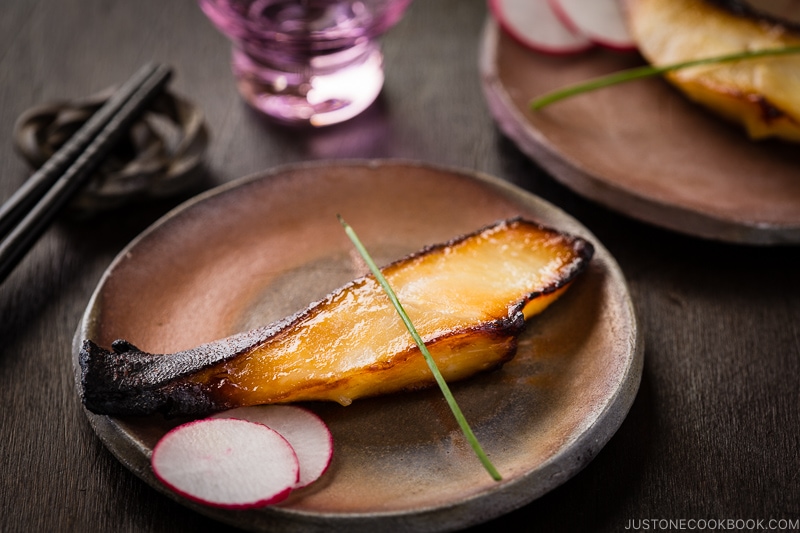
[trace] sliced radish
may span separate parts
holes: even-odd
[[[287,497],[299,479],[299,464],[294,450],[280,434],[264,425],[237,419],[214,419],[210,418],[186,423],[171,430],[158,442],[152,453],[151,462],[155,475],[171,489],[192,500],[212,506],[233,509],[253,508],[279,502]]]
[[[619,0],[549,0],[550,5],[558,18],[568,27],[574,31],[583,35],[593,42],[599,45],[616,50],[635,50],[636,45],[628,29],[622,7]]]
[[[294,405],[261,405],[237,408],[212,415],[212,418],[232,418],[245,420],[265,425],[276,431],[284,437],[294,449],[300,466],[300,478],[295,488],[304,487],[316,480],[326,471],[330,464],[333,452],[333,442],[331,433],[324,421],[311,411]]]
[[[592,47],[594,43],[588,37],[565,26],[556,14],[547,0],[489,0],[489,8],[501,27],[513,38],[521,44],[535,51],[553,54],[569,54],[582,52]]]

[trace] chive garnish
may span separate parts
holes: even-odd
[[[800,46],[784,47],[741,52],[724,55],[682,62],[661,66],[648,65],[624,70],[607,75],[598,77],[553,91],[533,100],[530,104],[532,110],[538,110],[557,101],[579,94],[613,85],[659,75],[669,72],[690,67],[710,64],[752,59],[768,56],[776,56],[800,53]]]
[[[351,226],[345,222],[341,215],[336,214],[346,233],[391,301],[416,344],[422,353],[437,383],[462,431],[473,450],[487,471],[495,481],[500,481],[502,478],[483,450],[451,392],[439,369],[421,337],[417,331],[392,288],[375,263]]]

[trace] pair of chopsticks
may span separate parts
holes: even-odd
[[[4,281],[9,274],[74,195],[79,192],[114,146],[164,87],[171,76],[171,68],[158,64],[147,64],[138,71],[111,96],[69,140],[0,207],[0,282]]]

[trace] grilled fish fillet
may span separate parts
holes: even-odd
[[[356,398],[428,386],[435,383],[424,359],[378,282],[370,275],[351,282],[297,314],[274,324],[186,351],[162,355],[144,353],[126,341],[115,341],[110,352],[85,339],[80,355],[82,399],[86,407],[95,413],[116,415],[161,412],[171,415],[195,415],[240,406],[310,400],[332,400],[346,405]],[[515,218],[480,230],[447,243],[429,247],[382,269],[447,381],[456,380],[499,366],[513,357],[525,319],[540,312],[561,295],[592,258],[594,248],[588,241]]]
[[[800,30],[791,20],[779,18],[757,10],[740,1],[708,0],[626,0],[626,9],[630,30],[643,56],[653,65],[663,65],[739,52],[800,45]],[[772,137],[800,143],[800,54],[787,55],[681,69],[667,74],[665,78],[689,98],[731,121],[742,125],[753,140]]]

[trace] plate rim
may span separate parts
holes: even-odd
[[[220,522],[254,531],[294,532],[299,531],[374,531],[377,519],[383,526],[400,531],[444,531],[476,525],[515,510],[537,499],[573,477],[589,464],[616,432],[626,417],[637,395],[643,372],[644,344],[627,281],[615,259],[589,229],[557,206],[509,182],[480,171],[402,159],[347,159],[288,163],[246,175],[198,194],[170,210],[131,240],[108,265],[92,293],[73,337],[72,360],[76,391],[80,391],[80,372],[78,354],[81,344],[96,321],[97,302],[105,283],[115,268],[137,244],[170,220],[196,205],[251,182],[293,171],[321,167],[363,166],[371,168],[402,165],[453,174],[482,182],[501,193],[522,201],[531,208],[544,209],[574,225],[582,236],[590,239],[608,267],[608,273],[623,289],[625,310],[630,318],[631,338],[627,339],[626,364],[612,395],[604,398],[605,406],[594,416],[594,422],[545,461],[516,479],[499,485],[494,489],[464,498],[447,506],[436,506],[405,511],[326,513],[311,512],[275,506],[248,511],[230,511],[206,506],[189,501],[160,484],[150,470],[148,450],[139,445],[122,428],[114,417],[94,414],[81,406],[95,434],[118,461],[152,488],[182,505]],[[487,512],[487,497],[491,502],[492,512]]]

